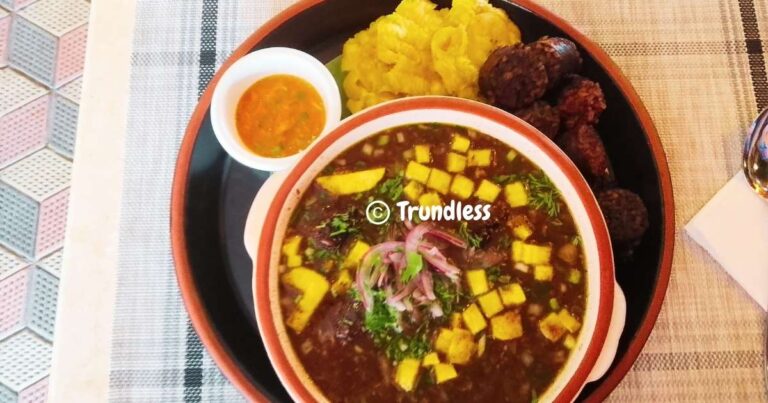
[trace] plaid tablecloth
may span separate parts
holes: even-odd
[[[134,44],[121,231],[117,302],[112,353],[111,396],[114,401],[234,401],[242,398],[222,376],[199,343],[182,304],[173,271],[170,251],[168,210],[173,169],[179,143],[196,100],[217,67],[238,44],[259,25],[291,2],[286,0],[198,0],[182,1],[138,0]],[[541,0],[544,5],[564,17],[604,47],[630,79],[650,111],[668,156],[676,200],[676,221],[682,226],[738,169],[742,135],[759,109],[768,106],[768,88],[763,38],[768,38],[768,2],[757,0],[622,0]],[[678,230],[672,276],[664,307],[649,341],[635,366],[611,396],[612,401],[766,401],[762,375],[762,318],[760,309],[700,247]]]

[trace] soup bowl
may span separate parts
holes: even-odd
[[[531,126],[502,110],[473,101],[447,97],[417,97],[393,101],[376,106],[348,118],[308,150],[294,167],[273,177],[260,193],[262,199],[254,202],[246,228],[245,244],[254,260],[253,286],[257,321],[271,361],[282,382],[292,397],[298,401],[323,401],[327,400],[303,367],[289,339],[279,300],[279,265],[282,245],[291,214],[295,211],[303,195],[315,178],[337,156],[355,144],[384,130],[409,124],[434,123],[461,126],[486,134],[512,147],[543,170],[559,190],[570,211],[582,240],[585,265],[587,296],[582,328],[566,362],[547,390],[539,396],[541,401],[569,402],[575,398],[586,383],[602,376],[612,361],[624,322],[625,310],[623,295],[615,282],[612,249],[606,225],[594,196],[585,180],[571,161],[554,143]]]

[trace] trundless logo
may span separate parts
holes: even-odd
[[[488,220],[490,217],[490,204],[465,204],[451,200],[449,204],[436,206],[412,206],[409,201],[401,201],[396,204],[400,221],[413,221],[416,217],[421,221],[434,221],[438,220],[455,221],[473,221]],[[366,212],[366,216],[369,222],[375,225],[380,225],[386,223],[389,219],[391,214],[391,210],[388,204],[380,200],[374,200],[367,205]]]

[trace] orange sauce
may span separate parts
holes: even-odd
[[[257,81],[241,96],[236,109],[236,126],[241,142],[253,152],[261,156],[277,158],[293,155],[307,147],[321,132],[325,125],[325,108],[322,98],[316,89],[306,81],[298,77],[290,75],[272,75]]]

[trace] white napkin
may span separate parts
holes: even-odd
[[[687,233],[710,253],[725,269],[764,309],[768,309],[768,201],[760,198],[750,187],[741,171],[729,181],[699,212],[685,227]]]

